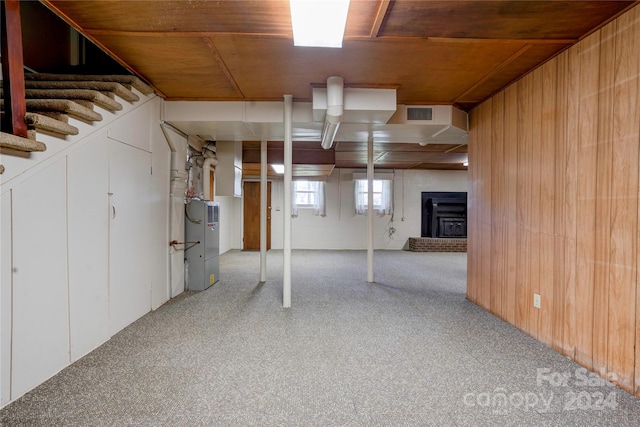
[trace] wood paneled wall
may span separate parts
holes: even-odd
[[[640,250],[639,169],[640,165],[640,7],[636,7],[496,95],[472,111],[469,147],[469,198],[468,299],[578,362],[640,397]],[[541,295],[541,308],[533,307],[533,293]]]

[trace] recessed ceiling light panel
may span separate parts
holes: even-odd
[[[294,40],[294,46],[323,47],[341,48],[344,34],[349,5],[349,0],[290,0],[290,6]]]

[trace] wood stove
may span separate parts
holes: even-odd
[[[466,192],[422,192],[422,224],[421,237],[446,238],[465,238],[467,235],[467,196]]]

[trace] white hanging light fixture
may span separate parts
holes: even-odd
[[[294,42],[294,46],[324,47],[341,48],[344,34],[349,5],[349,0],[290,0],[290,5]]]

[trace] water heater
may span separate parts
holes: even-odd
[[[185,250],[186,286],[187,290],[205,290],[219,280],[219,204],[211,201],[192,199],[186,204],[185,233],[187,244]]]

